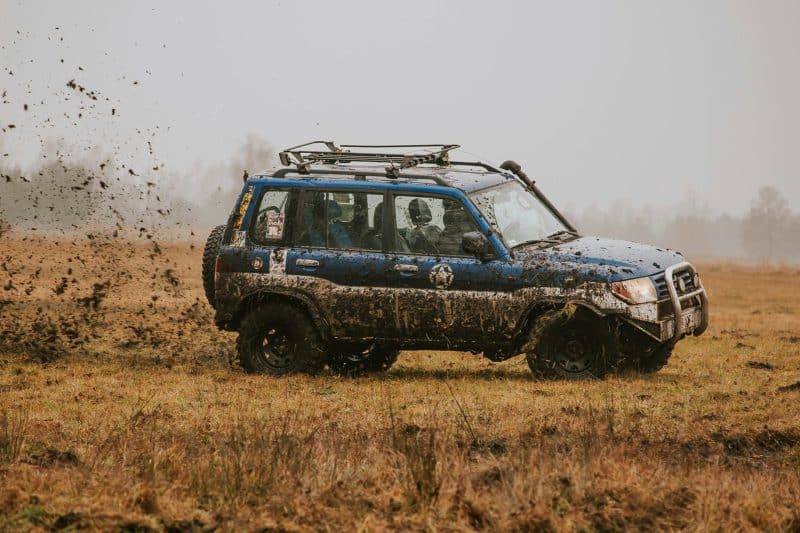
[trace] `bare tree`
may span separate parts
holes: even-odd
[[[752,256],[766,261],[791,259],[795,252],[792,245],[792,214],[787,202],[778,190],[770,186],[761,188],[741,226],[741,237],[744,247]]]

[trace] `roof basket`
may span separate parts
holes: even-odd
[[[278,154],[282,165],[287,166],[296,165],[298,172],[306,174],[310,172],[311,164],[327,164],[332,165],[356,162],[375,163],[388,163],[386,170],[388,176],[398,178],[401,170],[423,164],[433,164],[439,166],[450,166],[449,152],[461,146],[456,144],[381,145],[365,145],[347,144],[337,145],[331,141],[313,141],[283,150]]]

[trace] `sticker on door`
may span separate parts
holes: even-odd
[[[287,259],[285,250],[281,249],[275,249],[270,253],[269,270],[269,274],[280,275],[284,275],[286,272],[286,259]]]

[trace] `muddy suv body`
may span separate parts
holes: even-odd
[[[442,349],[471,351],[498,362],[524,352],[535,375],[571,378],[597,377],[626,366],[653,372],[665,364],[675,343],[686,335],[703,333],[708,323],[708,302],[697,272],[679,253],[642,244],[580,235],[513,161],[497,167],[483,163],[451,161],[449,154],[456,146],[371,147],[325,143],[320,151],[311,143],[280,153],[286,168],[248,178],[226,226],[217,228],[208,241],[203,269],[218,328],[240,332],[239,351],[242,364],[249,371],[276,373],[319,370],[327,366],[339,372],[383,371],[394,362],[400,349]]]

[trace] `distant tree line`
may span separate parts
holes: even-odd
[[[759,190],[757,197],[753,199],[749,211],[739,216],[727,214],[711,215],[707,207],[698,204],[695,198],[691,197],[682,205],[673,210],[651,207],[630,208],[629,202],[616,202],[607,209],[590,208],[571,216],[582,233],[608,236],[640,242],[660,244],[680,251],[692,258],[701,259],[729,259],[754,262],[789,263],[800,263],[800,214],[793,213],[786,200],[776,188],[766,185]]]
[[[54,145],[46,147],[42,157],[43,164],[36,168],[0,167],[0,236],[12,229],[77,234],[102,229],[115,231],[128,236],[185,236],[196,230],[199,238],[210,228],[225,221],[241,187],[243,170],[253,174],[266,168],[274,156],[268,142],[251,135],[228,161],[205,168],[197,168],[178,173],[166,174],[162,171],[139,171],[114,162],[111,157],[82,160],[67,159],[62,155],[65,151]],[[729,259],[746,261],[800,263],[800,214],[793,213],[786,200],[776,188],[767,186],[760,189],[748,212],[739,216],[727,214],[711,215],[709,209],[691,196],[681,205],[670,208],[655,206],[632,207],[631,201],[617,201],[605,208],[594,207],[567,214],[583,234],[605,236],[659,245],[679,250],[693,259]]]

